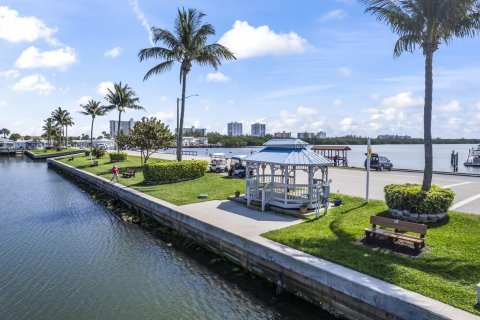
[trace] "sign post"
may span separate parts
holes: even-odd
[[[369,180],[370,162],[371,156],[373,152],[371,146],[371,141],[369,137],[368,139],[367,146],[367,150],[366,169],[366,203],[370,202],[369,201]]]

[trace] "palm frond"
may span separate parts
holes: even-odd
[[[165,61],[157,65],[149,70],[145,75],[143,79],[144,81],[151,77],[152,75],[156,75],[162,73],[171,69],[174,63],[174,61],[170,60],[169,61]]]

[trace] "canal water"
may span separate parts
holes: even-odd
[[[372,145],[373,152],[386,157],[393,163],[395,168],[424,170],[424,146],[421,144],[408,144],[400,145]],[[469,144],[437,144],[433,146],[433,167],[435,171],[441,171],[452,172],[453,170],[450,164],[450,156],[453,151],[459,154],[458,159],[458,172],[469,173],[476,173],[480,174],[480,167],[467,167],[462,164],[467,158],[469,150],[477,145]],[[243,148],[212,148],[208,149],[202,148],[185,148],[182,150],[195,151],[200,155],[204,156],[214,152],[219,152],[224,153],[229,157],[236,155],[249,155],[262,149],[262,147],[245,147]],[[349,166],[359,167],[363,167],[365,158],[366,149],[366,145],[350,145],[352,150],[348,152],[348,160]],[[161,151],[172,153],[176,150],[173,148]]]
[[[21,157],[0,157],[0,304],[0,316],[2,320],[19,319],[334,319],[319,309],[287,293],[276,298],[273,288],[257,280],[241,285],[211,270],[208,264],[201,263],[185,252],[173,248],[136,226],[125,224],[112,213],[77,186],[59,174],[49,169],[44,162],[34,162]]]

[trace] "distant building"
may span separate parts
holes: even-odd
[[[259,123],[255,123],[251,125],[251,135],[253,136],[260,137],[264,137],[266,134],[266,125],[264,124]]]
[[[274,133],[274,138],[291,138],[291,132],[287,132],[283,131],[284,132],[278,132]]]
[[[242,123],[234,122],[232,122],[227,124],[227,132],[228,136],[242,136],[243,134]]]
[[[326,137],[326,133],[322,131],[321,131],[317,133],[311,132],[301,132],[297,133],[297,138],[302,139],[315,139],[315,138],[319,139],[324,138]]]
[[[204,137],[207,135],[207,129],[205,128],[196,128],[193,126],[190,128],[183,128],[183,135],[194,135]]]
[[[127,134],[130,132],[134,125],[134,121],[132,117],[129,121],[120,121],[120,130]],[[112,120],[110,120],[110,135],[112,139],[115,139],[116,135],[117,135],[118,121]]]
[[[384,135],[378,135],[377,139],[411,139],[411,136],[405,135],[394,135],[386,134]]]
[[[183,137],[182,142],[183,146],[187,146],[185,147],[192,146],[208,146],[208,138],[204,137]]]

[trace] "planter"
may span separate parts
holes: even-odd
[[[395,218],[408,221],[420,223],[431,223],[439,221],[447,217],[447,213],[432,213],[428,214],[422,213],[414,213],[410,212],[407,210],[389,209],[390,214]]]
[[[304,206],[303,206],[299,207],[300,214],[301,213],[306,213],[308,209],[308,207]]]
[[[234,194],[236,198],[240,197],[240,192],[238,191],[237,190]]]
[[[340,206],[342,202],[342,200],[338,198],[334,198],[333,202],[335,207]]]

